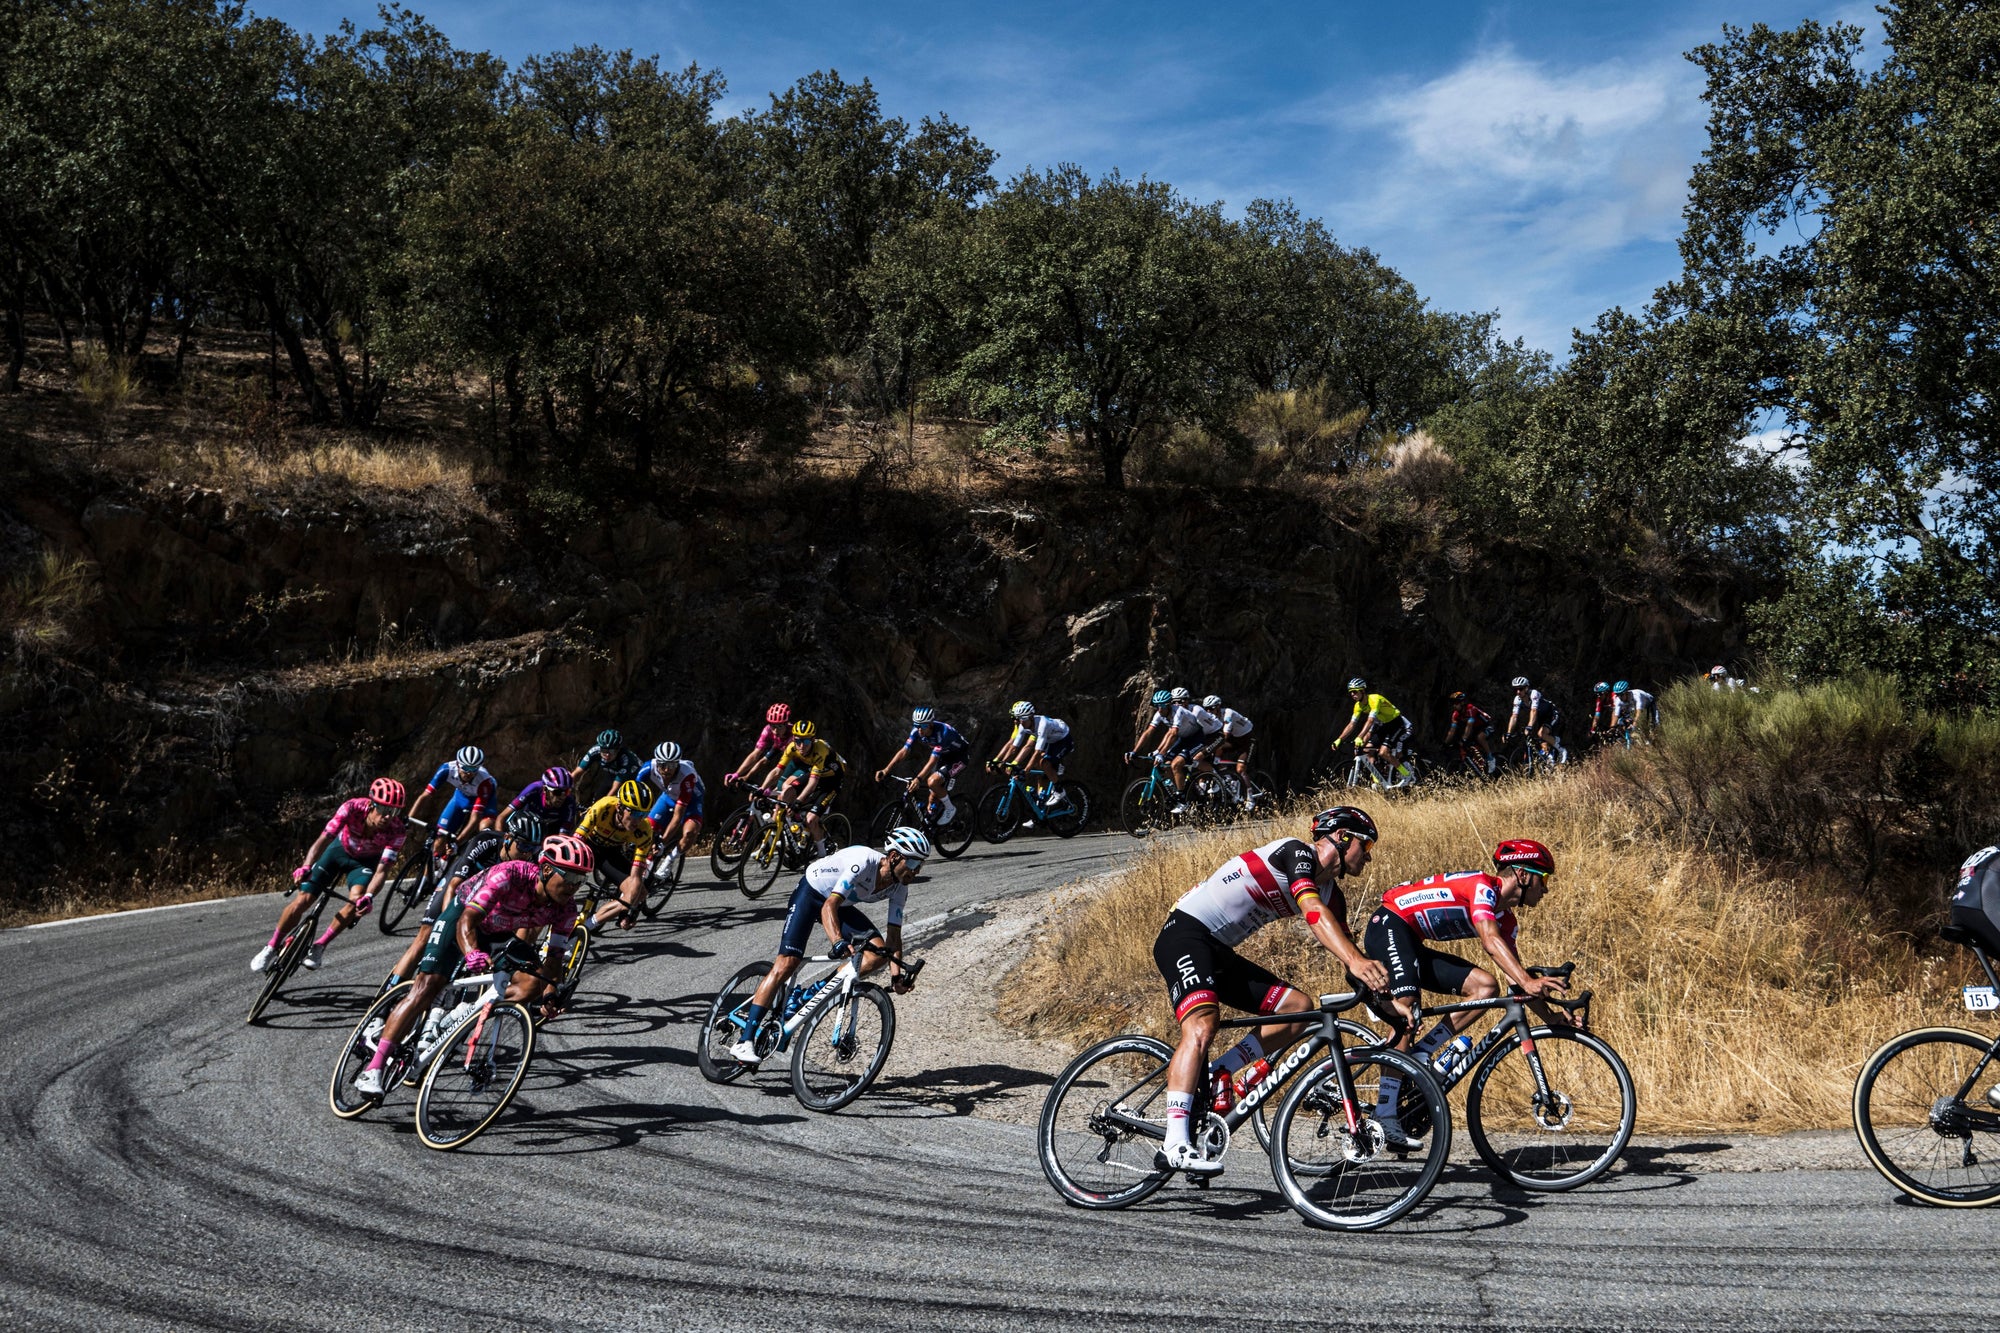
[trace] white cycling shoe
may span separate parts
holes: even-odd
[[[746,1039],[738,1042],[731,1046],[728,1052],[732,1060],[749,1067],[755,1067],[762,1061],[754,1041]]]
[[[1155,1170],[1183,1172],[1190,1175],[1209,1176],[1222,1173],[1225,1165],[1221,1161],[1202,1157],[1192,1144],[1174,1144],[1156,1153]]]
[[[353,1084],[355,1091],[364,1095],[379,1096],[384,1092],[384,1076],[382,1068],[365,1068],[356,1077]]]
[[[320,965],[327,945],[319,943],[315,943],[310,946],[303,960],[303,966],[308,970],[316,970]]]
[[[942,800],[936,821],[937,826],[947,826],[955,821],[958,811],[954,803],[947,797]]]
[[[1411,1138],[1396,1115],[1385,1115],[1378,1113],[1375,1120],[1381,1132],[1384,1144],[1389,1149],[1399,1151],[1411,1150],[1421,1146],[1421,1140]]]
[[[254,973],[264,973],[278,952],[274,947],[267,945],[261,949],[253,959],[249,969]]]

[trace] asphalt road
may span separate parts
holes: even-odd
[[[297,977],[255,1029],[242,1023],[255,980],[246,967],[280,905],[275,895],[0,934],[0,1115],[0,1321],[6,1328],[211,1326],[308,1329],[1097,1327],[1214,1328],[1274,1326],[1876,1329],[1993,1322],[2000,1305],[1983,1278],[2000,1213],[1909,1206],[1869,1170],[1697,1175],[1647,1159],[1574,1196],[1536,1197],[1497,1188],[1477,1165],[1453,1166],[1422,1209],[1388,1232],[1350,1237],[1305,1228],[1249,1154],[1208,1192],[1175,1187],[1122,1214],[1091,1214],[1062,1205],[1038,1172],[1030,1131],[965,1115],[985,1091],[1053,1074],[985,1065],[929,1071],[966,1089],[953,1107],[916,1106],[887,1085],[833,1117],[800,1109],[780,1071],[722,1089],[701,1080],[692,1048],[711,991],[739,965],[774,950],[783,896],[749,904],[731,888],[694,886],[656,923],[615,941],[585,978],[576,1011],[546,1029],[536,1064],[510,1115],[462,1153],[438,1154],[415,1140],[407,1092],[363,1121],[337,1122],[324,1104],[330,1061],[399,946],[367,923],[335,945],[322,971]],[[913,896],[913,918],[1050,885],[1115,865],[1130,843],[1089,834],[1066,844],[1029,837],[937,867]]]

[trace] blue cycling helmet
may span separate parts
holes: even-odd
[[[1151,696],[1151,704],[1157,707],[1162,707],[1172,702],[1172,690],[1165,688],[1154,690]]]
[[[922,726],[933,722],[936,717],[936,709],[926,706],[919,706],[912,710],[912,725],[917,726]]]
[[[1630,689],[1630,681],[1620,680],[1613,685],[1613,692],[1622,694]]]
[[[1611,687],[1607,682],[1599,681],[1593,687],[1593,694],[1602,694],[1610,691]]]

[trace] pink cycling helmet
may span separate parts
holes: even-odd
[[[595,855],[589,845],[574,835],[561,833],[548,836],[542,844],[539,860],[541,865],[573,874],[588,874],[594,869]]]
[[[767,709],[766,718],[769,724],[775,726],[782,726],[789,722],[791,717],[791,711],[788,704],[780,702],[772,705]]]
[[[369,790],[370,799],[378,804],[399,810],[404,806],[406,798],[406,789],[400,781],[392,778],[383,777],[373,780]]]

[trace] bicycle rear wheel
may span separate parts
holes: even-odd
[[[664,854],[647,880],[648,896],[640,911],[645,920],[651,921],[657,918],[679,885],[681,873],[684,868],[684,860],[676,864],[670,873],[665,868]]]
[[[274,997],[303,960],[315,934],[326,900],[322,893],[281,942],[278,954],[271,960],[266,969],[264,983],[248,1012],[245,1023],[254,1024]]]
[[[558,997],[567,1002],[577,988],[594,936],[588,923],[573,927],[564,961],[564,972],[556,988]]]
[[[975,836],[974,815],[969,805],[955,805],[951,822],[935,826],[930,835],[934,848],[946,859],[956,859],[968,849]]]
[[[1451,1132],[1448,1104],[1426,1068],[1397,1052],[1380,1047],[1345,1052],[1358,1102],[1351,1107],[1344,1103],[1332,1057],[1297,1077],[1272,1120],[1272,1174],[1291,1205],[1311,1224],[1336,1230],[1367,1231],[1387,1226],[1413,1210],[1432,1189],[1449,1155]],[[1375,1116],[1380,1078],[1385,1074],[1399,1075],[1404,1085],[1399,1106],[1420,1099],[1430,1118],[1429,1134],[1411,1151],[1398,1151],[1387,1147]]]
[[[387,1094],[363,1094],[353,1087],[354,1079],[372,1059],[380,1031],[391,1010],[415,989],[413,980],[403,982],[381,994],[349,1034],[336,1060],[329,1084],[329,1104],[335,1116],[351,1120],[380,1105]],[[393,1058],[385,1069],[384,1089],[396,1086],[403,1061]]]
[[[1046,1097],[1038,1125],[1038,1154],[1046,1179],[1067,1202],[1086,1209],[1115,1209],[1138,1202],[1158,1190],[1171,1175],[1154,1164],[1165,1138],[1166,1072],[1173,1048],[1152,1037],[1132,1035],[1113,1038],[1082,1053],[1058,1076]]]
[[[868,837],[871,845],[880,846],[889,831],[906,823],[905,802],[899,798],[886,803],[878,809],[868,823]]]
[[[834,848],[842,848],[852,845],[854,841],[851,822],[845,814],[833,813],[823,813],[821,817],[822,828]]]
[[[1058,839],[1070,838],[1081,832],[1088,822],[1090,807],[1089,792],[1082,782],[1066,779],[1063,784],[1064,798],[1047,811],[1041,825]]]
[[[1518,1034],[1494,1049],[1474,1074],[1465,1102],[1466,1127],[1481,1158],[1499,1175],[1524,1189],[1561,1192],[1588,1183],[1610,1169],[1629,1143],[1636,1119],[1636,1095],[1630,1073],[1610,1045],[1593,1034],[1564,1028],[1534,1028],[1532,1057],[1524,1053]],[[1550,1091],[1545,1098],[1538,1091],[1531,1062],[1538,1062]]]
[[[1017,798],[1011,795],[1013,784],[1009,782],[1000,782],[989,787],[981,794],[976,805],[975,822],[979,835],[992,844],[1003,843],[1012,837],[1018,828]]]
[[[510,1104],[535,1050],[535,1025],[527,1010],[519,1004],[499,1003],[467,1015],[446,1037],[423,1078],[414,1115],[419,1139],[432,1149],[451,1150],[464,1145],[490,1126]]]
[[[382,896],[377,911],[378,930],[385,935],[392,934],[419,898],[428,892],[431,867],[430,858],[426,856],[414,873],[403,873]]]
[[[736,875],[737,870],[748,851],[756,820],[752,807],[744,805],[726,817],[718,827],[711,849],[710,862],[713,875],[718,882],[725,882]]]
[[[1988,1064],[1980,1079],[1963,1099],[1959,1092],[1995,1041],[1968,1030],[1938,1027],[1907,1032],[1884,1044],[1868,1059],[1857,1079],[1853,1100],[1854,1123],[1865,1154],[1886,1179],[1909,1196],[1944,1207],[1974,1207],[2000,1201],[2000,1119],[1987,1100],[2000,1077],[2000,1058]]]
[[[746,898],[756,899],[769,890],[783,871],[783,837],[780,824],[773,822],[761,826],[746,855],[736,868],[739,889]]]
[[[712,1001],[697,1043],[697,1063],[704,1077],[714,1083],[727,1083],[741,1076],[750,1067],[729,1056],[729,1048],[742,1038],[742,1031],[733,1019],[750,1001],[758,983],[770,970],[769,962],[757,962],[743,967],[730,979]]]
[[[895,1012],[888,992],[871,983],[857,982],[849,995],[818,1010],[797,1036],[792,1054],[791,1075],[795,1096],[806,1108],[826,1112],[837,1110],[853,1101],[876,1079],[890,1051],[895,1032]]]

